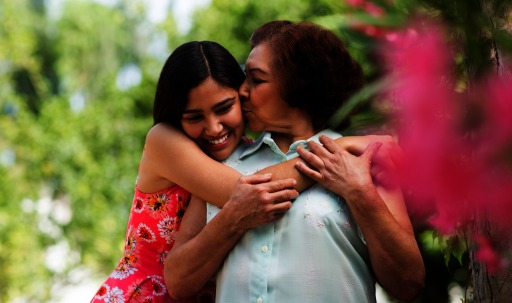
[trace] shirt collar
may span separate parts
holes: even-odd
[[[271,133],[265,131],[259,138],[240,155],[240,159],[250,155],[254,153],[261,148],[263,144],[268,145],[275,153],[279,153],[283,154],[271,136]],[[307,142],[312,141],[319,143],[319,138],[322,134],[334,139],[341,137],[342,136],[338,133],[330,129],[326,129],[305,140],[299,140],[292,143],[288,152],[286,153],[287,155],[295,153],[298,146],[301,145],[308,149]]]

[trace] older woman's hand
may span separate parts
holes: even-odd
[[[291,200],[295,199],[299,194],[294,188],[296,181],[293,179],[288,179],[268,182],[272,179],[270,174],[254,174],[256,175],[243,176],[239,179],[233,190],[232,194],[228,202],[224,206],[223,211],[229,211],[230,216],[241,232],[245,232],[247,230],[276,220],[282,217],[291,207]]]
[[[363,153],[357,156],[343,149],[339,146],[331,139],[325,136],[321,136],[320,141],[323,146],[312,141],[308,143],[310,151],[300,147],[296,150],[302,158],[309,163],[309,167],[304,163],[299,161],[296,165],[297,169],[309,177],[321,184],[326,188],[342,196],[347,197],[351,196],[354,191],[364,191],[374,186],[370,171],[372,159],[382,145],[381,142],[370,143]]]
[[[375,186],[382,186],[388,188],[394,188],[398,186],[398,180],[397,171],[402,155],[402,150],[391,136],[387,135],[367,135],[363,136],[352,136],[342,137],[335,140],[331,140],[326,137],[321,140],[321,142],[332,141],[340,148],[338,149],[334,146],[327,148],[330,150],[344,150],[355,156],[360,156],[367,149],[370,144],[377,142],[383,143],[382,145],[371,159],[371,168],[370,172]],[[314,143],[309,145],[315,147]],[[316,155],[320,156],[321,154]]]

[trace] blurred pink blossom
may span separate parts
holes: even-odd
[[[385,10],[371,1],[367,0],[346,0],[346,3],[354,8],[363,10],[364,11],[370,15],[375,17],[379,17],[384,15],[385,14]]]
[[[478,261],[483,263],[487,265],[487,269],[491,274],[503,269],[509,264],[505,259],[501,258],[499,254],[497,254],[495,250],[492,246],[488,238],[476,234],[473,238],[475,243],[477,247],[476,248],[475,257]]]
[[[385,9],[368,0],[346,0],[346,3],[351,6],[356,10],[360,10],[364,12],[369,15],[377,18],[385,16],[386,12]],[[372,25],[357,19],[351,20],[352,28],[361,32],[368,36],[373,37],[384,37],[391,31],[381,26]]]
[[[355,7],[359,7],[363,5],[366,1],[367,0],[346,0],[346,3],[350,5]]]
[[[472,223],[480,215],[499,225],[512,230],[512,143],[512,80],[505,77],[491,77],[486,81],[463,93],[457,93],[453,76],[453,54],[449,43],[445,40],[443,28],[439,25],[423,21],[408,28],[388,40],[383,50],[393,84],[392,97],[387,99],[394,111],[400,143],[405,155],[400,173],[405,186],[413,191],[413,197],[407,206],[413,211],[417,208],[421,214],[426,209],[434,209],[429,220],[433,227],[446,234]],[[425,200],[434,205],[424,206]]]

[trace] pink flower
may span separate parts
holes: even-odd
[[[425,209],[434,208],[434,215],[428,218],[433,227],[444,233],[450,233],[473,222],[478,215],[485,214],[492,222],[508,228],[512,228],[512,171],[512,82],[510,78],[490,78],[485,85],[476,85],[471,92],[457,93],[454,85],[451,47],[445,39],[443,29],[438,25],[423,21],[398,34],[382,48],[389,72],[388,78],[393,79],[392,89],[387,100],[393,103],[387,108],[395,108],[393,116],[401,145],[404,151],[404,162],[399,173],[405,187],[415,192],[407,207],[420,213]],[[429,200],[432,205],[425,207],[424,202]]]
[[[497,252],[495,251],[487,238],[479,235],[474,236],[474,241],[477,246],[477,249],[475,255],[476,259],[486,265],[489,273],[492,274],[506,267],[507,265],[507,261],[501,258]]]
[[[346,0],[346,3],[350,6],[352,6],[355,10],[362,11],[371,16],[377,18],[382,17],[386,15],[386,10],[382,7],[377,5],[371,1],[365,0]],[[371,37],[380,38],[386,36],[390,30],[382,26],[367,24],[356,18],[352,18],[351,23],[351,27],[355,30],[362,32],[366,35]]]
[[[365,0],[346,0],[347,1],[345,2],[351,6],[356,7],[360,7],[367,1]]]
[[[376,17],[381,17],[385,15],[385,10],[381,7],[377,5],[376,5],[372,2],[367,2],[363,4],[363,10],[370,15]]]

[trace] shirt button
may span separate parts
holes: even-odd
[[[265,245],[261,247],[261,251],[264,253],[268,252],[269,248],[267,245]],[[260,302],[259,300],[258,302]]]
[[[257,303],[263,303],[263,301],[262,297],[260,297],[257,299]]]

